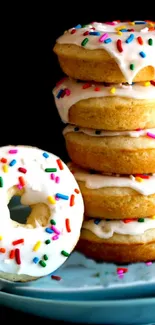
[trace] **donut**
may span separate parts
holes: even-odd
[[[112,84],[85,82],[81,82],[65,77],[57,83],[53,91],[53,95],[58,112],[63,123],[68,123],[80,126],[80,127],[96,129],[116,131],[133,130],[140,128],[142,129],[147,128],[155,128],[155,81],[148,82],[134,83],[130,85],[126,83]]]
[[[8,280],[25,282],[40,278],[53,272],[64,263],[75,247],[79,238],[83,219],[83,215],[84,209],[82,196],[76,180],[64,162],[58,157],[51,153],[46,152],[39,148],[22,146],[10,146],[0,147],[0,207],[1,211],[0,218],[0,277]],[[12,197],[18,195],[21,197],[21,203],[26,206],[30,206],[32,210],[25,224],[11,220],[8,204]]]
[[[155,175],[131,175],[127,176],[115,175],[105,175],[82,169],[71,162],[68,165],[68,166],[73,174],[80,188],[83,197],[85,209],[85,220],[91,217],[93,218],[108,219],[124,219],[128,220],[131,219],[149,217],[155,215]]]
[[[62,71],[68,76],[74,79],[87,80],[91,80],[99,82],[115,83],[126,82],[130,83],[135,82],[153,80],[155,77],[155,22],[147,21],[142,21],[122,22],[115,21],[105,23],[95,22],[82,26],[80,24],[68,30],[56,40],[53,50],[57,57]]]
[[[65,139],[67,151],[71,160],[82,168],[93,169],[100,172],[107,173],[134,174],[155,173],[155,129],[149,129],[133,131],[120,131],[116,132],[110,131],[101,131],[99,132],[92,129],[86,129],[68,125],[63,131]]]
[[[85,221],[83,224],[80,240],[77,244],[77,250],[81,252],[90,258],[100,261],[114,262],[119,264],[124,263],[146,262],[151,261],[155,261],[155,219],[145,218],[142,223],[136,220],[126,223],[121,220],[109,221],[95,219],[93,220]]]

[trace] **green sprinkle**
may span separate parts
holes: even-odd
[[[134,64],[130,64],[130,70],[134,70],[135,69],[135,65]]]
[[[45,244],[50,244],[51,242],[50,238],[49,240],[48,238],[45,242]]]
[[[87,38],[85,38],[81,43],[82,46],[84,46],[88,43],[89,39]]]
[[[45,259],[43,260],[48,260],[48,257],[45,253],[43,257]]]
[[[56,224],[55,220],[51,219],[50,222],[52,225],[56,225]]]
[[[65,257],[69,257],[70,255],[70,254],[63,250],[62,249],[61,254],[65,256]]]
[[[45,172],[56,172],[58,170],[55,168],[47,168],[46,167]]]
[[[4,178],[0,177],[0,187],[3,187],[3,179]]]
[[[144,218],[140,218],[139,217],[138,222],[145,222],[145,219]]]
[[[46,267],[46,263],[42,260],[40,260],[39,263],[42,267]]]
[[[85,24],[81,26],[83,27],[81,28],[84,28],[88,25]]]
[[[150,38],[148,41],[148,43],[151,47],[153,44],[153,39]]]

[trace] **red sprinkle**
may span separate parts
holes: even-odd
[[[95,87],[94,90],[96,91],[100,91],[100,87]]]
[[[26,174],[27,170],[25,168],[21,167],[20,168],[19,166],[18,171],[23,173]]]
[[[117,272],[122,271],[124,272],[122,273],[127,273],[128,272],[128,268],[122,267],[118,267],[117,270]]]
[[[134,176],[139,177],[145,179],[149,179],[151,177],[149,175],[137,174]]]
[[[7,159],[5,158],[1,158],[1,162],[3,163],[7,163]]]
[[[143,45],[143,40],[141,36],[140,36],[136,38],[138,39],[137,40],[140,45]]]
[[[133,221],[133,219],[123,219],[124,224],[125,223],[129,223]]]
[[[70,89],[66,88],[65,91],[65,93],[68,97],[71,93]]]
[[[80,193],[79,189],[74,189],[74,191],[77,195],[78,194]]]
[[[23,177],[21,176],[17,179],[19,179],[19,182],[21,186],[24,186],[25,185],[25,181]]]
[[[11,250],[10,253],[10,257],[9,255],[10,259],[14,259],[15,255],[15,250]]]
[[[154,87],[155,85],[155,80],[152,80],[151,83]]]
[[[6,249],[4,248],[0,248],[0,253],[5,253],[6,251]]]
[[[74,206],[75,202],[75,195],[73,193],[70,198],[70,206]]]
[[[63,78],[59,81],[56,83],[56,87],[57,87],[63,83],[67,78],[68,77],[65,77]]]
[[[68,219],[65,220],[66,224],[66,228],[67,232],[71,232],[70,224],[70,220]]]
[[[85,83],[82,87],[83,89],[87,89],[87,88],[91,87],[91,83]]]
[[[117,41],[117,48],[119,52],[123,52],[122,42],[119,38]]]
[[[18,248],[16,249],[15,250],[15,256],[16,262],[19,266],[21,264],[20,251]]]
[[[24,243],[24,239],[20,239],[15,241],[14,242],[13,240],[12,245],[14,245],[14,246],[19,244]]]
[[[52,275],[51,278],[55,280],[60,281],[61,279],[61,277],[59,276]]]
[[[74,34],[76,31],[76,29],[72,29],[71,32],[71,34]]]
[[[56,161],[60,170],[63,170],[64,168],[61,160],[59,159],[56,160]]]
[[[85,31],[83,34],[83,36],[85,36],[89,34],[89,31]]]

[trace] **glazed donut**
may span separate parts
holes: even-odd
[[[65,138],[67,151],[71,160],[76,164],[84,168],[93,169],[100,172],[107,173],[134,174],[155,173],[155,129],[149,129],[133,131],[120,131],[116,132],[108,131],[100,131],[100,132],[90,129],[79,128],[71,125],[68,125],[63,132]]]
[[[80,240],[77,244],[77,249],[90,258],[100,261],[105,261],[119,263],[119,264],[124,263],[140,262],[155,261],[155,220],[150,218],[145,218],[143,222],[133,221],[125,223],[121,220],[117,221],[94,220],[86,221],[83,224]]]
[[[61,68],[66,75],[75,79],[86,80],[93,80],[99,82],[117,83],[124,82],[128,82],[128,83],[151,80],[155,78],[155,22],[147,21],[120,22],[116,21],[108,23],[100,23],[96,22],[83,26],[79,25],[67,31],[57,39],[53,50],[57,55]]]
[[[85,208],[85,220],[91,217],[95,218],[106,219],[123,219],[140,218],[149,217],[155,215],[155,175],[151,176],[147,175],[133,175],[127,176],[113,175],[104,175],[96,173],[92,171],[85,170],[80,168],[73,163],[69,163],[68,166],[73,174],[80,188],[83,197]]]
[[[80,127],[114,131],[123,130],[134,130],[140,128],[142,129],[147,128],[155,128],[155,81],[149,82],[134,83],[133,85],[123,84],[110,84],[112,85],[76,81],[69,78],[65,78],[59,81],[53,90],[53,94],[56,106],[61,119],[64,123],[68,123],[80,126]]]
[[[79,238],[83,219],[83,211],[84,213],[83,200],[78,185],[74,177],[68,168],[60,158],[50,153],[37,148],[21,146],[8,146],[0,148],[0,162],[1,166],[0,179],[0,206],[1,210],[0,219],[0,278],[16,281],[29,281],[49,274],[54,271],[64,263],[74,248]],[[7,205],[13,195],[21,195],[21,204],[32,207],[32,211],[27,220],[26,224],[21,224],[11,220],[9,210]]]

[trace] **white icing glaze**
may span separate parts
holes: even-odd
[[[155,194],[155,175],[150,176],[148,179],[143,179],[143,181],[141,182],[137,181],[135,177],[133,175],[127,176],[120,176],[111,175],[113,176],[98,174],[91,174],[87,171],[74,165],[75,164],[71,163],[70,162],[69,167],[73,172],[75,177],[77,181],[80,181],[85,182],[85,186],[90,189],[96,189],[112,187],[117,187],[130,188],[136,191],[141,194],[146,196],[150,195]]]
[[[114,58],[128,83],[132,83],[133,80],[137,73],[143,68],[147,66],[151,66],[155,67],[155,31],[150,31],[149,28],[151,25],[150,23],[134,25],[134,26],[127,22],[116,23],[112,26],[106,23],[102,23],[94,22],[94,23],[87,25],[83,28],[75,28],[77,30],[73,35],[71,32],[73,28],[70,29],[57,39],[58,44],[74,44],[82,47],[82,42],[85,38],[89,39],[84,48],[90,50],[99,49],[103,49],[107,51],[110,56]],[[108,34],[106,38],[110,38],[112,41],[107,44],[100,40],[101,36],[105,34]],[[122,42],[123,52],[119,52],[117,48],[117,41],[119,38]],[[130,31],[122,32],[122,35],[118,35],[118,29],[122,29],[134,29],[134,31]],[[99,32],[99,36],[91,35],[83,35],[86,31],[91,32]],[[130,36],[131,34],[134,35],[134,39],[129,43],[125,42]],[[140,36],[143,40],[143,45],[140,45],[136,39]],[[153,39],[153,46],[148,45],[148,39]],[[140,56],[139,52],[144,52],[146,56],[144,58]],[[130,70],[130,64],[134,64],[134,70]],[[153,28],[155,23],[152,23]],[[92,30],[93,27],[96,30]]]
[[[75,104],[81,100],[85,100],[91,98],[95,98],[111,96],[111,97],[116,96],[138,99],[155,99],[155,86],[152,85],[146,86],[142,83],[136,83],[132,85],[124,84],[113,84],[109,86],[106,86],[102,83],[99,84],[95,83],[90,84],[91,86],[85,89],[82,88],[86,83],[82,82],[78,82],[69,78],[65,78],[60,84],[53,89],[53,94],[56,106],[58,110],[60,116],[63,122],[66,123],[68,122],[68,115],[70,107]],[[62,97],[57,96],[62,89],[69,89],[69,94]],[[112,88],[116,89],[115,94],[111,93]],[[99,91],[95,91],[96,87],[100,89]]]
[[[121,220],[112,220],[110,221],[102,220],[97,224],[94,223],[95,220],[84,221],[82,228],[85,229],[89,230],[93,233],[98,237],[103,239],[107,239],[113,237],[114,233],[122,235],[140,235],[144,233],[146,231],[151,229],[155,229],[155,220],[150,218],[145,218],[145,221],[143,222],[134,221],[126,223]]]
[[[97,133],[96,135],[95,130],[87,128],[81,128],[81,126],[77,132],[86,134],[90,136],[97,137],[109,137],[120,136],[124,136],[136,138],[138,137],[147,136],[147,134],[152,134],[155,138],[155,128],[149,129],[140,130],[134,131],[116,131],[118,132],[112,131],[107,131],[101,130],[99,134]],[[75,132],[76,125],[68,125],[64,128],[63,133],[64,135],[71,132]]]
[[[0,159],[3,157],[7,159],[7,163],[0,162],[0,175],[3,179],[3,187],[0,187],[0,271],[3,272],[17,274],[25,274],[31,276],[44,276],[56,270],[61,264],[65,262],[66,258],[61,252],[63,250],[70,254],[79,237],[83,219],[84,208],[81,193],[77,194],[74,190],[79,188],[75,179],[66,165],[62,162],[63,169],[60,169],[57,162],[58,157],[48,152],[48,159],[43,156],[44,151],[36,148],[20,146],[15,147],[9,146],[0,148]],[[21,198],[22,205],[32,205],[40,202],[44,203],[49,207],[50,215],[46,227],[42,227],[36,220],[36,228],[25,228],[21,225],[18,227],[14,227],[14,224],[10,218],[10,213],[7,206],[8,202],[7,191],[13,186],[18,186],[21,175],[25,179],[24,193]],[[53,241],[52,237],[57,233],[47,233],[46,228],[52,226],[50,222],[52,218],[56,223],[56,227],[60,232],[59,239]],[[48,200],[49,195],[55,198],[56,193],[60,193],[68,196],[68,200],[60,199],[56,200],[55,204],[51,204]],[[10,259],[10,250],[20,249],[21,264],[17,264],[16,258]],[[45,168],[55,168],[58,170],[52,173],[55,175],[55,180],[51,180],[51,172],[46,172]],[[36,265],[33,260],[36,257],[46,263],[46,267],[42,267],[39,262]],[[24,243],[13,246],[12,242],[19,239],[24,239]],[[66,217],[70,222],[71,232],[67,232],[66,225]],[[42,241],[39,249],[36,251],[32,250],[38,241]],[[73,194],[75,195],[75,202],[73,206],[70,206],[70,199]],[[20,167],[24,168],[28,171],[24,174],[18,170]],[[12,167],[8,164],[15,158],[16,162]],[[8,173],[4,172],[3,166],[8,165]],[[13,149],[18,150],[14,155],[8,152]],[[48,255],[48,261],[43,259],[44,254]],[[48,239],[52,241],[48,244],[44,243]],[[2,253],[1,248],[5,248],[6,252]],[[59,177],[60,182],[56,182],[56,177]]]

